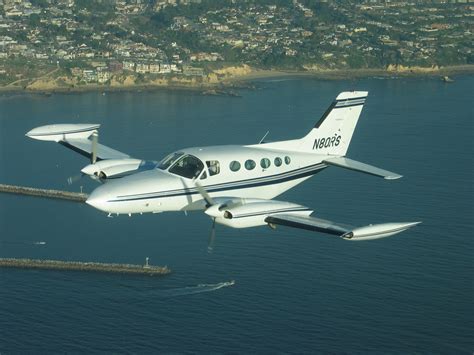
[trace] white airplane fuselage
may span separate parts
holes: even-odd
[[[368,240],[382,238],[401,232],[421,222],[405,222],[373,224],[364,227],[352,228],[312,216],[313,211],[308,207],[285,201],[277,201],[273,199],[329,166],[334,166],[378,176],[388,180],[399,179],[401,175],[347,158],[346,154],[367,96],[365,91],[341,92],[306,135],[298,139],[243,146],[218,146],[187,148],[171,154],[158,163],[134,158],[124,153],[98,143],[98,124],[56,124],[38,127],[28,131],[27,136],[37,140],[54,141],[89,158],[91,162],[80,171],[84,174],[105,182],[91,193],[86,203],[102,211],[117,214],[157,213],[167,211],[183,211],[202,210],[213,219],[211,237],[212,241],[216,222],[236,229],[267,225],[273,228],[280,225],[335,235],[348,240]]]
[[[95,189],[90,196],[87,203],[104,212],[122,214],[149,213],[157,213],[167,211],[181,211],[202,210],[206,209],[206,204],[196,186],[196,180],[214,199],[225,198],[262,199],[270,200],[290,189],[327,167],[322,161],[322,156],[312,153],[306,153],[266,148],[271,147],[272,143],[249,146],[215,146],[199,148],[191,148],[180,150],[181,156],[192,156],[202,161],[203,167],[196,178],[180,176],[169,171],[170,167],[164,169],[156,168],[120,178],[114,181],[110,180],[105,184]],[[218,164],[218,172],[212,172],[208,164]]]

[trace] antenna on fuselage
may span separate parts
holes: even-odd
[[[264,140],[267,136],[269,133],[269,132],[268,130],[265,134],[260,140],[258,144],[266,143],[264,141]]]

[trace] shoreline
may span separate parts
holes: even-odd
[[[251,82],[262,80],[296,77],[309,78],[320,80],[346,80],[379,77],[386,78],[433,78],[454,75],[467,75],[474,74],[474,65],[462,65],[437,68],[404,68],[391,70],[383,69],[326,69],[286,71],[271,69],[252,69],[249,73],[225,76],[217,81],[210,82],[186,84],[177,82],[165,84],[148,83],[127,85],[109,85],[91,84],[69,87],[63,87],[59,86],[34,88],[9,86],[0,87],[0,95],[11,94],[28,94],[47,95],[58,94],[99,92],[103,93],[112,92],[131,92],[167,90],[186,91],[199,93],[203,95],[222,96],[237,96],[233,89],[253,89]]]
[[[440,67],[439,69],[425,68],[418,68],[412,69],[408,68],[403,70],[371,69],[328,69],[297,71],[262,70],[254,69],[251,73],[230,79],[235,82],[242,81],[249,81],[263,79],[290,77],[304,77],[328,80],[342,80],[362,78],[368,78],[376,76],[387,77],[387,78],[396,77],[405,78],[409,77],[413,78],[426,77],[439,77],[453,75],[468,74],[474,74],[474,65],[463,65],[457,66]]]

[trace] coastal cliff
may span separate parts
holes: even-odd
[[[474,73],[474,65],[470,65],[447,67],[433,66],[429,67],[405,66],[398,64],[390,64],[384,69],[339,69],[327,68],[314,64],[304,65],[303,70],[287,71],[281,71],[273,69],[260,69],[244,64],[224,67],[212,70],[201,75],[187,75],[180,73],[161,75],[147,75],[123,72],[114,74],[104,83],[87,83],[63,70],[59,75],[50,74],[38,78],[26,79],[1,87],[0,91],[59,92],[126,90],[162,88],[200,90],[206,91],[216,88],[242,86],[245,81],[285,76],[307,76],[324,79],[345,79],[353,77],[388,76],[398,75],[402,76],[435,75],[450,75],[454,73]]]
[[[422,74],[433,73],[437,73],[440,71],[440,67],[438,65],[434,65],[430,67],[410,66],[406,66],[399,64],[391,64],[387,66],[387,70],[388,72],[397,73],[418,73]]]

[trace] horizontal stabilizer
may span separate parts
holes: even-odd
[[[275,214],[268,216],[265,220],[265,222],[271,225],[280,225],[335,235],[347,240],[369,240],[387,237],[401,232],[421,223],[422,222],[412,222],[390,223],[379,224],[356,228],[351,227],[326,220],[309,216],[296,215],[292,214]]]
[[[372,175],[382,177],[389,180],[398,179],[402,177],[402,175],[382,169],[363,163],[343,157],[331,157],[322,161],[327,164],[360,172]]]

